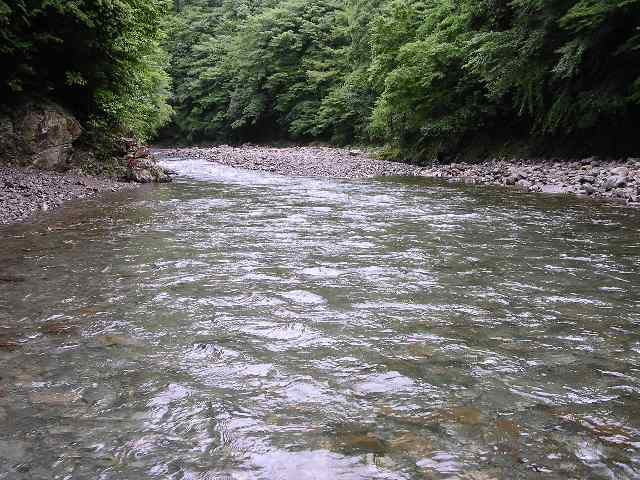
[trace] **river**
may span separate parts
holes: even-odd
[[[170,162],[180,175],[173,184],[143,188],[76,203],[26,225],[0,227],[0,357],[0,479],[196,479],[200,480],[413,479],[630,479],[640,477],[640,212],[573,199],[526,195],[505,190],[398,178],[351,180],[288,177],[240,170],[192,160]]]

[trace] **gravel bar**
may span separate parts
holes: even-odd
[[[372,159],[364,151],[325,147],[299,147],[277,148],[245,145],[240,147],[222,146],[206,148],[189,148],[154,150],[155,154],[161,157],[175,157],[197,159],[203,159],[223,165],[253,170],[266,171],[282,175],[351,178],[359,178],[385,176],[417,176],[421,169],[413,165]]]
[[[421,170],[420,175],[433,178],[440,178],[480,185],[496,185],[512,188],[524,192],[560,195],[574,195],[593,198],[623,204],[632,207],[640,207],[640,159],[634,158],[615,160],[606,160],[592,157],[576,161],[558,160],[493,160],[477,164],[469,163],[456,163],[425,168]]]
[[[364,151],[325,147],[297,147],[279,148],[248,145],[238,147],[224,146],[155,150],[157,156],[166,157],[204,159],[219,164],[246,169],[272,172],[281,175],[355,178],[385,176],[419,176],[469,184],[502,186],[523,192],[590,197],[640,208],[640,158],[608,160],[593,157],[580,160],[491,160],[478,163],[456,163],[426,167],[372,159]]]
[[[104,192],[114,192],[119,190],[135,188],[135,184],[119,182],[105,178],[63,173],[46,172],[6,166],[0,166],[0,209],[2,213],[0,217],[0,224],[8,224],[24,222],[37,212],[48,211],[59,207],[66,201],[77,199],[89,198]]]

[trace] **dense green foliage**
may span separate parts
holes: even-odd
[[[529,144],[601,147],[613,154],[640,146],[634,127],[640,116],[640,0],[173,0],[141,0],[0,0],[0,89],[7,100],[24,92],[54,97],[103,130],[131,131],[144,138],[153,134],[170,118],[171,106],[175,112],[173,125],[163,133],[181,141],[263,141],[283,139],[385,144],[391,155],[424,160],[454,153],[478,141],[498,143],[508,138],[524,138]]]
[[[0,89],[4,104],[23,96],[41,96],[55,99],[69,108],[87,123],[102,131],[132,133],[144,138],[153,134],[169,119],[171,110],[167,103],[170,92],[169,78],[165,70],[166,54],[161,48],[162,32],[161,23],[171,8],[170,0],[0,0]]]
[[[596,142],[609,138],[608,149],[635,143],[632,125],[640,118],[640,0],[259,0],[229,1],[183,0],[175,16],[167,45],[170,55],[170,71],[175,83],[176,134],[186,140],[259,140],[281,138],[388,144],[391,152],[426,159],[442,153],[455,151],[478,138],[520,135],[534,142],[582,142],[585,137]]]

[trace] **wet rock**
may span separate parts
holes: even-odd
[[[87,307],[80,310],[79,310],[78,314],[84,317],[88,317],[93,316],[100,312],[101,311],[97,308],[93,307]]]
[[[430,455],[433,451],[433,446],[431,441],[412,432],[409,432],[393,438],[388,442],[390,450],[399,453],[406,453],[415,457],[421,458]]]
[[[439,354],[441,351],[437,346],[421,344],[422,343],[417,343],[409,345],[408,350],[411,354],[421,358],[431,358]]]
[[[3,283],[21,283],[26,281],[26,278],[24,277],[8,275],[3,275],[1,276],[0,277],[0,282]]]
[[[40,329],[43,333],[51,335],[68,335],[76,332],[76,326],[67,323],[57,322],[53,322],[43,325]]]
[[[124,346],[128,347],[133,346],[139,346],[140,342],[136,339],[131,337],[120,335],[106,335],[97,337],[98,343],[102,345],[107,347],[118,346]]]
[[[11,462],[16,462],[24,459],[27,455],[27,445],[25,442],[13,440],[0,440],[0,459]]]
[[[430,458],[426,458],[415,463],[420,467],[438,472],[440,474],[452,474],[458,472],[462,469],[462,464],[456,461],[455,457],[449,453],[440,452],[433,454]]]
[[[142,184],[149,183],[168,183],[172,181],[171,177],[164,168],[157,164],[155,160],[147,158],[140,158],[136,159],[132,159],[129,163],[127,173],[127,180]]]
[[[612,189],[626,186],[627,182],[627,178],[622,176],[610,176],[605,182],[604,187],[606,191],[612,190]]]
[[[579,182],[582,184],[591,184],[595,183],[595,177],[591,175],[583,175],[579,177]]]
[[[496,430],[501,433],[506,434],[513,437],[519,437],[521,430],[516,423],[510,420],[500,419],[496,421]]]
[[[629,168],[622,166],[621,167],[613,168],[609,172],[614,176],[621,177],[626,177],[629,173]]]
[[[460,480],[496,480],[499,478],[497,474],[495,475],[492,473],[477,470],[475,471],[470,471],[462,473],[458,478]]]
[[[445,413],[450,413],[451,417],[458,423],[465,425],[478,425],[482,423],[482,417],[481,412],[477,408],[469,407],[456,407]]]
[[[506,181],[505,181],[507,185],[515,185],[519,180],[520,179],[518,175],[509,175],[511,176],[507,177]]]
[[[0,341],[0,351],[4,350],[7,351],[12,351],[18,348],[19,346],[20,345],[16,342],[12,341]]]
[[[340,450],[348,453],[352,453],[356,452],[361,453],[365,452],[368,453],[384,454],[388,449],[388,445],[374,433],[369,432],[365,434],[349,433],[339,435],[336,442],[336,447]]]
[[[28,396],[30,401],[35,404],[42,404],[60,406],[70,405],[81,400],[81,395],[76,392],[63,392],[41,391],[36,392],[30,392]]]
[[[555,184],[547,184],[542,186],[541,192],[543,193],[552,194],[561,194],[566,193],[566,189],[563,186]]]
[[[142,147],[138,147],[133,155],[134,160],[135,159],[146,158],[150,156],[151,155],[150,150],[149,148],[145,146],[140,146]]]
[[[523,190],[528,191],[531,189],[532,185],[533,184],[529,181],[525,179],[522,179],[517,182],[516,183],[516,187],[517,187]]]

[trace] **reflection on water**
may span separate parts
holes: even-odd
[[[183,174],[175,184],[142,189],[75,206],[32,225],[0,228],[0,479],[365,479],[638,478],[640,474],[640,220],[637,211],[470,187],[395,179],[352,181],[281,177],[220,167],[195,161],[177,161],[171,166]]]

